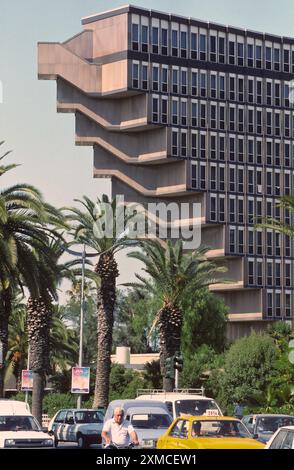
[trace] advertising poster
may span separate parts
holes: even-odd
[[[89,393],[90,383],[90,368],[86,367],[73,367],[72,370],[72,380],[71,391],[72,393],[85,394]]]
[[[23,391],[32,391],[33,389],[33,371],[31,370],[22,370],[22,374],[21,389]]]

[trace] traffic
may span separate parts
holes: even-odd
[[[83,449],[93,446],[102,449],[128,449],[132,448],[149,449],[294,449],[294,416],[278,414],[245,415],[242,419],[224,416],[218,404],[212,398],[204,396],[203,389],[178,390],[171,392],[160,390],[138,390],[138,398],[115,400],[110,402],[106,411],[89,409],[60,409],[50,421],[47,429],[43,429],[31,414],[27,403],[11,400],[0,400],[0,448],[54,448],[68,446]]]

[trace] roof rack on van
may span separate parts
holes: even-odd
[[[178,389],[173,389],[173,393],[190,394],[202,395],[203,396],[205,395],[205,391],[204,387],[200,387],[202,388],[194,388]],[[141,395],[166,395],[166,393],[170,393],[171,392],[167,392],[163,389],[138,389],[137,392],[137,397]]]

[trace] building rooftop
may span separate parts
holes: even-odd
[[[173,21],[197,26],[205,28],[213,28],[217,30],[234,34],[248,36],[263,40],[267,40],[282,43],[284,42],[294,44],[294,38],[293,38],[255,31],[247,29],[206,21],[194,18],[177,15],[170,13],[166,13],[137,6],[130,4],[126,4],[119,7],[85,17],[82,18],[82,23],[83,25],[110,17],[120,15],[126,13],[143,14],[168,21]]]

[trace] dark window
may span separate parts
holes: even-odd
[[[132,26],[132,49],[136,51],[140,50],[139,49],[139,25],[133,23]]]
[[[202,34],[200,34],[200,60],[206,61],[206,35]]]
[[[218,40],[218,50],[219,62],[223,64],[225,63],[225,38],[221,37],[219,37]]]
[[[158,54],[159,50],[158,44],[159,42],[159,32],[158,27],[152,27],[152,51],[154,54]]]
[[[210,36],[210,61],[215,62],[216,62],[216,37],[214,36]]]
[[[178,31],[176,30],[172,30],[172,56],[178,57]]]
[[[237,44],[238,52],[238,64],[239,66],[243,66],[244,64],[244,45],[243,43],[239,43]]]
[[[266,55],[266,69],[271,70],[272,68],[272,49],[270,47],[266,47],[265,53]]]
[[[256,68],[262,68],[262,46],[258,45],[256,47]]]
[[[187,32],[183,31],[181,31],[180,38],[181,57],[182,58],[186,58],[187,56]]]
[[[234,65],[235,63],[235,42],[233,41],[229,41],[229,64]]]
[[[254,63],[252,62],[254,61],[253,56],[254,53],[253,49],[253,45],[252,44],[248,44],[247,47],[247,64],[249,67],[253,67]]]
[[[139,65],[135,63],[133,63],[132,78],[132,87],[135,88],[139,88]]]
[[[191,58],[193,59],[197,59],[197,34],[192,32],[191,35]]]
[[[168,55],[168,30],[164,28],[162,28],[161,31],[161,51],[162,55]]]
[[[148,52],[148,27],[144,25],[142,25],[142,45],[141,43],[142,52]]]

